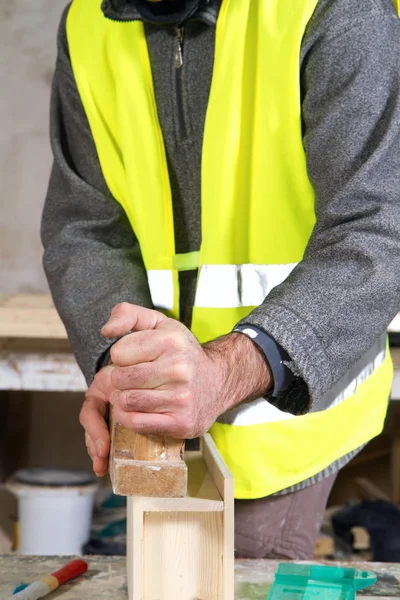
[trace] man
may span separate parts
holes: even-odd
[[[239,556],[311,559],[326,501],[337,472],[383,427],[391,381],[391,365],[384,332],[399,308],[400,72],[400,28],[392,0],[222,0],[107,0],[75,0],[62,17],[51,107],[51,133],[54,162],[43,218],[44,265],[55,302],[90,388],[80,415],[96,474],[106,473],[109,440],[105,420],[109,401],[119,422],[136,431],[194,438],[209,429],[235,477],[236,550]]]

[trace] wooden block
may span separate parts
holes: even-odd
[[[129,600],[234,600],[234,542],[233,477],[223,462],[210,436],[206,435],[202,441],[201,450],[197,452],[187,452],[185,458],[188,465],[188,492],[186,498],[152,498],[128,497],[127,524],[127,568]]]
[[[353,534],[353,549],[359,551],[364,551],[370,549],[370,537],[368,532],[365,528],[356,526],[351,529],[351,533]]]
[[[334,555],[334,541],[331,537],[322,535],[317,539],[314,550],[314,559],[320,559],[324,557],[329,557]]]
[[[110,419],[111,445],[109,471],[114,493],[119,495],[153,497],[182,497],[186,495],[187,489],[187,467],[183,459],[184,441],[162,436],[151,435],[145,436],[129,430],[113,421],[111,413]]]

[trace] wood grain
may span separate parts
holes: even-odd
[[[208,470],[224,502],[223,545],[223,571],[224,575],[223,596],[223,600],[232,600],[234,593],[234,492],[234,478],[222,458],[210,435],[208,434],[201,439],[201,451]]]
[[[141,598],[143,586],[143,558],[144,528],[143,509],[141,503],[142,499],[138,497],[128,497],[127,502],[127,548],[126,565],[128,589],[131,591],[133,598]]]
[[[203,459],[201,452],[193,452],[187,452],[185,456],[185,461],[188,468],[188,481],[187,496],[180,498],[142,498],[142,505],[143,511],[164,512],[224,512],[224,503]]]
[[[223,544],[222,525],[223,513],[219,512],[160,512],[146,512],[144,518],[145,537],[144,542],[144,600],[186,600],[197,598],[204,600],[222,600],[222,560]]]
[[[109,471],[114,493],[119,495],[149,497],[185,497],[187,490],[187,467],[183,459],[184,441],[175,439],[165,436],[157,436],[153,435],[145,436],[134,432],[113,421],[111,410],[110,419],[111,447],[109,463]]]
[[[202,440],[200,452],[187,452],[185,457],[188,468],[188,495],[183,498],[129,498],[127,515],[128,527],[128,556],[127,563],[130,600],[234,600],[234,544],[233,478],[208,435]],[[141,582],[139,588],[135,580],[135,572]]]

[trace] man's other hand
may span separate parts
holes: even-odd
[[[110,371],[108,384],[101,383],[104,396],[100,396],[96,389],[87,397],[84,426],[92,442],[104,442],[104,455],[106,451],[104,421],[99,418],[105,412],[105,397],[114,405],[113,414],[116,421],[130,429],[140,433],[167,435],[178,438],[195,438],[207,432],[218,416],[243,401],[252,400],[266,393],[272,385],[272,376],[267,362],[262,352],[249,338],[239,333],[232,333],[213,341],[203,347],[185,326],[157,311],[124,303],[116,306],[102,332],[104,336],[112,338],[124,336],[111,348],[111,358],[114,368]],[[99,469],[106,468],[100,456],[98,463]],[[89,430],[89,418],[92,422]]]
[[[93,462],[93,469],[96,475],[101,477],[106,474],[108,466],[108,457],[110,449],[110,439],[109,430],[106,422],[106,418],[108,411],[108,399],[114,390],[111,383],[112,366],[108,366],[101,369],[96,375],[86,394],[85,399],[80,414],[80,422],[85,430],[85,441],[88,453]]]

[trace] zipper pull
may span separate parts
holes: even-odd
[[[175,62],[177,70],[178,69],[182,68],[183,64],[183,48],[184,28],[180,27],[176,29],[176,33],[178,42],[178,45],[175,57]]]

